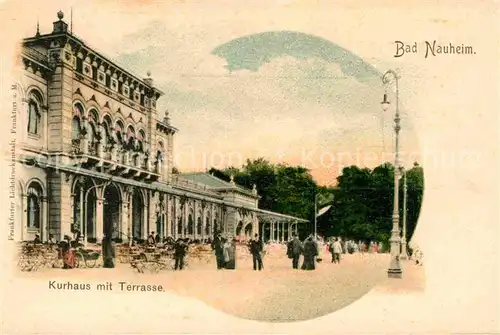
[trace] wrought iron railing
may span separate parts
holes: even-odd
[[[44,65],[49,66],[48,58],[47,54],[45,54],[33,48],[28,47],[24,47],[22,51],[22,54],[34,60],[43,64]]]
[[[97,143],[95,143],[89,142],[88,145],[88,154],[90,155],[97,156]]]
[[[80,140],[81,139],[72,139],[72,152],[76,154],[77,154],[81,153]]]

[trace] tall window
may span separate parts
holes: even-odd
[[[28,132],[29,134],[38,135],[40,130],[40,123],[41,117],[38,105],[34,100],[30,100],[28,104]]]
[[[211,233],[210,220],[207,216],[206,220],[205,231],[205,235],[210,235]]]
[[[144,146],[143,144],[145,140],[145,134],[143,130],[141,129],[139,132],[137,137],[138,141],[138,146],[137,150],[144,152]]]
[[[88,144],[93,145],[95,141],[95,131],[93,123],[89,122],[87,124]]]
[[[112,132],[112,123],[110,118],[107,114],[106,116],[104,116],[102,125],[104,133],[103,136],[102,140],[101,140],[104,147],[106,148],[110,140]]]
[[[119,121],[117,121],[115,128],[115,133],[117,141],[121,144],[123,144],[123,138],[122,136],[124,128],[122,123]]]
[[[28,188],[27,205],[27,224],[29,229],[38,229],[40,228],[42,191],[40,186],[37,182],[32,182]]]
[[[161,142],[158,142],[157,150],[157,154],[156,157],[158,161],[162,162],[163,160],[164,153],[163,142],[159,141]]]
[[[109,134],[108,130],[109,128],[106,122],[105,121],[102,125],[102,128],[103,132],[101,142],[104,148],[107,148]]]
[[[200,235],[202,234],[202,221],[201,217],[198,217],[197,229],[196,230],[197,234]]]
[[[79,139],[80,131],[80,123],[79,118],[75,116],[72,120],[72,140],[77,140]]]

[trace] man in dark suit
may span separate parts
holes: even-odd
[[[188,250],[188,247],[187,240],[182,240],[184,239],[179,238],[176,243],[174,247],[174,254],[175,264],[174,269],[177,270],[183,270],[185,264],[184,260]]]
[[[262,270],[263,266],[262,257],[263,247],[263,243],[258,234],[257,235],[256,233],[254,238],[250,243],[250,251],[252,255],[253,261],[253,269],[256,270]]]
[[[212,242],[211,246],[213,251],[215,252],[217,267],[219,270],[223,268],[224,262],[224,258],[223,245],[222,238],[220,233],[218,233]]]
[[[300,256],[303,250],[303,247],[301,242],[296,234],[293,234],[293,239],[289,242],[288,247],[289,258],[293,259],[292,260],[292,263],[293,269],[298,269],[298,267]]]

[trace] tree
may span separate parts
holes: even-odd
[[[299,233],[303,237],[313,231],[315,194],[332,194],[334,198],[328,201],[332,204],[331,209],[317,219],[318,234],[329,236],[341,236],[348,239],[371,241],[382,241],[385,246],[389,245],[388,241],[392,230],[392,219],[394,195],[394,166],[388,162],[371,169],[354,166],[345,167],[341,175],[337,177],[337,187],[320,186],[315,182],[308,169],[300,166],[292,166],[284,164],[273,164],[262,158],[254,160],[247,160],[246,164],[239,168],[231,167],[221,170],[213,168],[209,171],[215,176],[226,181],[230,181],[230,175],[234,176],[234,181],[238,184],[249,189],[256,185],[260,198],[259,207],[263,209],[299,217],[309,221],[310,225],[299,225]],[[413,168],[407,171],[407,239],[410,240],[417,222],[423,195],[423,170],[416,162]],[[403,183],[400,183],[400,199],[403,199]],[[402,217],[403,202],[400,200],[400,217]]]
[[[368,241],[372,240],[381,241],[387,247],[392,228],[392,218],[394,198],[394,166],[389,163],[385,163],[371,170],[352,166],[344,168],[341,175],[337,178],[338,187],[331,212],[321,222],[321,230],[332,236],[341,236],[352,239]],[[423,190],[423,169],[416,163],[413,168],[407,171],[407,236],[411,237],[416,226],[421,205]],[[400,199],[403,199],[403,186],[400,182]],[[400,218],[402,218],[403,204],[400,200]]]

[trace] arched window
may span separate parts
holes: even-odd
[[[40,229],[40,223],[42,215],[41,210],[41,204],[43,192],[41,186],[36,182],[32,182],[29,186],[27,192],[27,223],[28,229]]]
[[[83,114],[84,109],[83,106],[79,103],[75,103],[74,106],[73,112],[73,116],[76,117],[80,118],[84,116],[84,112]]]
[[[163,161],[164,153],[164,146],[162,141],[159,141],[157,147],[157,153],[156,157],[159,162]]]
[[[196,230],[197,235],[201,235],[202,233],[202,218],[200,217],[198,217],[197,229]]]
[[[107,147],[106,146],[108,143],[111,136],[111,125],[112,125],[110,117],[108,115],[104,116],[102,125],[104,133],[103,136],[102,140],[103,146]]]
[[[29,134],[38,135],[40,131],[40,124],[41,116],[38,102],[33,98],[31,98],[28,103],[28,132]]]
[[[211,233],[210,220],[208,216],[206,219],[205,231],[205,235],[210,235]]]
[[[109,134],[108,129],[108,125],[105,123],[103,123],[102,126],[103,133],[102,134],[101,143],[105,149],[108,143]]]
[[[135,131],[132,126],[129,126],[127,129],[127,144],[129,149],[135,148],[134,147],[135,136]]]
[[[76,116],[74,116],[72,120],[72,140],[78,140],[80,137],[80,121],[78,117]]]
[[[94,108],[92,108],[89,112],[89,122],[91,122],[97,125],[99,122],[99,115],[98,111]]]
[[[138,142],[138,146],[137,150],[141,151],[142,153],[144,150],[145,133],[142,129],[140,130],[139,131],[137,136]]]
[[[95,127],[93,123],[92,122],[88,122],[87,124],[87,128],[88,140],[89,145],[92,145],[95,141],[95,135],[96,135],[95,131]]]
[[[122,143],[123,141],[122,135],[124,128],[123,124],[121,121],[117,121],[116,124],[114,132],[115,131],[116,138],[119,143]]]
[[[191,214],[189,214],[188,219],[188,234],[192,235],[193,233],[194,235],[194,223],[193,218]]]

